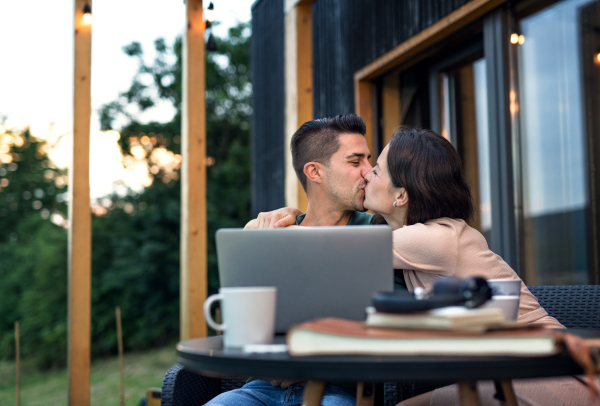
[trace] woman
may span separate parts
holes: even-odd
[[[430,130],[405,127],[400,127],[380,155],[374,168],[366,177],[365,199],[364,206],[379,215],[393,230],[394,267],[403,270],[406,286],[412,292],[416,286],[431,289],[436,278],[449,276],[458,277],[482,276],[488,279],[520,279],[510,266],[490,250],[484,237],[467,224],[473,210],[470,192],[463,175],[461,161],[455,149],[447,140]],[[515,380],[514,385],[519,404],[536,405],[579,405],[594,404],[583,384],[574,378],[565,378],[528,380]],[[557,320],[549,316],[521,281],[521,295],[518,322],[553,328],[564,328]],[[399,405],[455,405],[459,403],[457,385],[452,385],[407,400]],[[498,405],[498,401],[494,399],[495,389],[491,382],[484,382],[479,388],[482,405]]]
[[[454,147],[444,138],[430,130],[407,127],[400,127],[380,155],[374,168],[366,177],[367,182],[364,206],[382,217],[393,230],[394,268],[403,270],[406,285],[410,292],[416,287],[431,289],[435,280],[440,277],[460,277],[482,276],[488,279],[520,279],[510,266],[490,250],[483,235],[467,224],[473,210],[470,192],[463,175],[461,161]],[[556,328],[564,328],[557,320],[549,316],[522,282],[518,322]]]

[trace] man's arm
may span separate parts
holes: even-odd
[[[292,207],[286,207],[274,211],[259,213],[257,219],[252,220],[246,224],[245,229],[256,229],[277,228],[281,228],[294,225],[297,217],[302,213],[300,210]]]

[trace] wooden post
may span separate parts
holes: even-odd
[[[293,169],[290,148],[291,137],[301,124],[314,119],[313,104],[313,69],[312,46],[312,16],[311,5],[315,0],[286,0],[285,5],[285,88],[286,105],[285,110],[285,189],[286,205],[297,207],[304,212],[307,207],[307,197]]]
[[[91,102],[90,94],[91,72],[91,23],[86,23],[83,18],[83,12],[85,5],[92,6],[92,0],[75,0],[74,43],[74,69],[73,152],[72,163],[69,169],[69,243],[68,247],[69,277],[68,312],[68,358],[69,380],[69,406],[90,405],[90,362],[91,328],[91,216],[89,185],[89,149]]]
[[[116,312],[117,337],[118,341],[119,366],[120,378],[120,406],[125,406],[125,398],[124,375],[123,345],[122,331],[121,314],[120,308],[118,305],[115,310]]]
[[[20,406],[20,338],[19,323],[17,320],[15,323],[15,346],[16,368],[16,406]]]
[[[206,215],[206,127],[205,104],[205,44],[204,39],[205,23],[203,19],[202,0],[187,0],[187,29],[184,38],[183,71],[182,148],[181,254],[181,274],[180,327],[182,340],[206,336],[207,331],[202,308],[207,295],[207,238]]]

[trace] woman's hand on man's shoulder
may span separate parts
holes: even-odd
[[[291,207],[286,207],[280,209],[268,212],[261,212],[256,219],[252,220],[246,224],[245,229],[257,229],[280,228],[288,227],[295,225],[296,219],[302,212],[298,209]]]

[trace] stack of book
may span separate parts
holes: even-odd
[[[291,328],[287,336],[287,342],[290,354],[298,356],[347,354],[370,355],[468,355],[543,356],[554,354],[558,349],[556,331],[551,329],[529,328],[512,323],[505,324],[501,309],[472,309],[449,307],[416,314],[401,314],[379,313],[374,308],[368,308],[366,322],[361,322],[335,318],[324,318],[300,324]]]

